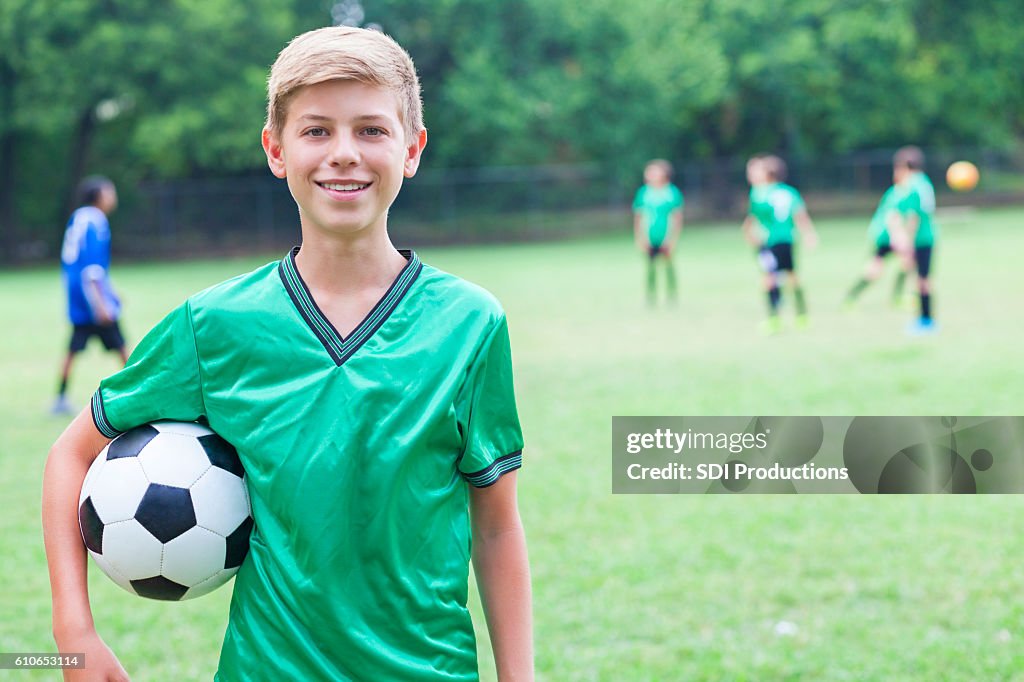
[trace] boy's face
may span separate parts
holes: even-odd
[[[118,202],[117,192],[113,185],[104,185],[101,189],[97,197],[96,206],[105,214],[110,214],[117,208]]]
[[[894,184],[901,184],[910,174],[910,170],[906,165],[896,164],[893,169],[893,178]]]
[[[335,80],[304,87],[293,96],[280,136],[267,129],[263,130],[263,144],[271,170],[278,177],[287,179],[289,189],[299,208],[304,237],[309,230],[332,235],[355,235],[386,228],[387,211],[397,195],[404,177],[411,177],[416,173],[427,133],[422,131],[415,140],[407,141],[398,114],[397,96],[386,89],[353,81]]]
[[[644,178],[646,184],[654,186],[663,186],[667,184],[669,180],[668,175],[664,167],[658,164],[647,165],[644,171]]]
[[[749,183],[752,185],[758,185],[765,184],[768,179],[766,169],[764,165],[761,161],[753,160],[748,162],[746,169],[747,178]]]

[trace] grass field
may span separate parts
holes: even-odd
[[[864,294],[859,310],[842,314],[839,302],[868,255],[864,220],[818,222],[822,245],[800,259],[813,321],[810,329],[766,338],[757,333],[764,309],[756,268],[735,227],[686,230],[677,257],[682,297],[676,307],[643,305],[642,260],[625,238],[552,244],[423,250],[424,260],[486,286],[502,300],[510,318],[520,410],[527,443],[519,495],[533,563],[538,677],[545,680],[1024,680],[1024,497],[712,496],[612,496],[611,492],[611,417],[615,415],[985,415],[1021,413],[1022,282],[1018,267],[1024,248],[1024,211],[1004,210],[947,216],[935,267],[935,306],[942,333],[925,339],[903,334],[911,313],[888,308],[889,278]],[[8,322],[0,340],[0,439],[2,570],[7,587],[0,595],[0,651],[51,652],[49,594],[39,521],[40,481],[47,450],[67,421],[46,415],[66,334],[57,272],[52,269],[0,273],[0,314]],[[225,623],[229,589],[181,605],[149,602],[124,593],[92,567],[90,583],[97,627],[137,681],[211,679]],[[125,296],[125,332],[135,340],[170,308],[192,292],[268,260],[260,259],[114,266],[115,283]],[[117,367],[93,346],[73,377],[71,396],[83,407],[98,380]],[[0,673],[2,680],[60,679],[52,672]],[[483,679],[494,679],[480,616]]]

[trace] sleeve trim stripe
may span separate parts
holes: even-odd
[[[107,418],[99,388],[93,395],[91,401],[91,410],[94,423],[97,429],[105,436],[112,439],[120,435],[122,432],[113,427]]]
[[[484,469],[475,473],[463,474],[467,481],[475,487],[487,487],[493,484],[504,474],[522,467],[522,451],[520,450],[504,456],[497,459]]]

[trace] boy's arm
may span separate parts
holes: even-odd
[[[471,487],[470,498],[473,541],[472,557],[500,682],[530,681],[534,680],[532,622],[532,602],[526,541],[517,506],[516,495],[516,471],[503,474],[494,485],[483,488]]]
[[[795,222],[803,237],[808,248],[813,248],[817,245],[818,237],[811,219],[805,207],[801,206],[794,216]]]
[[[101,284],[105,274],[100,265],[93,265],[86,268],[82,271],[83,288],[87,301],[93,313],[93,317],[97,323],[104,325],[114,321],[113,313],[108,310],[104,298]]]
[[[894,209],[889,211],[886,217],[886,225],[889,235],[891,244],[894,250],[902,260],[905,268],[910,268],[913,264],[913,252],[911,246],[912,242],[908,237],[906,226],[908,222],[899,211]]]
[[[77,505],[82,484],[89,466],[109,440],[98,431],[94,425],[90,408],[85,408],[58,439],[49,453],[43,476],[42,507],[42,525],[50,578],[53,610],[52,619],[53,635],[60,653],[84,653],[86,669],[64,671],[64,680],[128,680],[127,674],[114,655],[96,632],[88,599],[86,553],[79,529]]]
[[[753,246],[757,247],[762,246],[755,233],[754,224],[755,222],[754,217],[748,214],[743,221],[741,228],[746,241]]]
[[[680,236],[684,223],[684,218],[683,207],[675,208],[669,215],[670,225],[670,230],[669,237],[666,243],[667,250],[671,253],[674,249],[674,246]]]
[[[633,215],[634,217],[634,237],[637,248],[642,251],[646,251],[650,245],[647,237],[644,218],[641,211],[634,211]]]

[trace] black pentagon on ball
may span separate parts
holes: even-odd
[[[81,505],[79,509],[79,520],[82,533],[83,539],[88,549],[97,554],[102,554],[102,542],[104,523],[100,520],[90,496]]]
[[[151,534],[163,543],[168,542],[187,531],[196,525],[196,519],[190,492],[187,489],[150,483],[135,514],[135,519]]]
[[[197,439],[205,451],[212,465],[241,477],[243,476],[244,471],[235,448],[220,436],[215,434],[208,434]]]
[[[179,601],[189,588],[174,582],[162,576],[155,577],[129,581],[132,587],[138,595],[148,598],[169,601]]]
[[[159,432],[153,427],[146,424],[127,431],[116,438],[110,444],[107,454],[107,460],[113,459],[138,456],[141,451]]]
[[[240,566],[247,555],[249,548],[250,535],[253,524],[253,518],[247,517],[226,539],[226,555],[224,569],[230,569]]]

